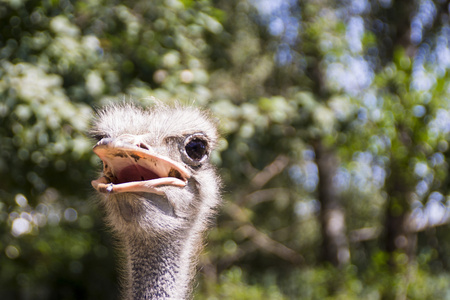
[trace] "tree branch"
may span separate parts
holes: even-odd
[[[302,255],[291,249],[287,247],[281,243],[272,239],[266,234],[257,229],[249,220],[249,215],[241,208],[237,205],[233,203],[229,203],[228,207],[226,209],[227,214],[233,219],[242,224],[236,231],[245,238],[249,238],[252,243],[258,247],[258,248],[271,253],[281,258],[294,264],[299,265],[303,264],[305,260]],[[239,255],[237,257],[239,258],[243,255]]]
[[[269,181],[274,177],[283,171],[288,164],[289,160],[288,156],[280,155],[276,157],[276,158],[272,163],[268,165],[262,170],[255,175],[251,181],[250,184],[253,188],[257,190],[260,189]]]
[[[266,234],[265,234],[259,230],[251,224],[245,224],[237,230],[242,236],[250,238],[251,241],[260,248],[277,256],[296,265],[300,265],[304,263],[304,259],[303,256],[279,242],[272,239]]]

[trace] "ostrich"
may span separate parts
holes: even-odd
[[[124,104],[107,107],[99,112],[94,122],[92,134],[98,141],[93,150],[103,163],[103,171],[100,178],[92,181],[92,185],[101,194],[100,205],[105,209],[106,220],[123,248],[126,258],[123,294],[124,299],[186,299],[191,297],[198,256],[203,246],[203,236],[221,201],[219,192],[220,180],[215,170],[209,163],[209,156],[217,141],[217,131],[212,121],[204,111],[190,107],[171,107],[159,104],[149,109],[140,108],[131,104]]]

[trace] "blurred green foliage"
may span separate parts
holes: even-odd
[[[146,106],[158,99],[165,102],[176,101],[209,108],[219,121],[223,138],[212,158],[224,179],[224,204],[216,226],[208,235],[208,247],[201,259],[195,299],[450,299],[449,173],[450,91],[448,69],[450,65],[448,6],[445,1],[366,1],[174,0],[136,1],[2,0],[0,6],[0,299],[118,299],[119,290],[117,263],[120,257],[98,211],[90,184],[101,164],[91,151],[92,142],[85,136],[95,109],[111,102],[132,100]]]

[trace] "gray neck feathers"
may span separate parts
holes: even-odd
[[[168,238],[156,238],[142,239],[128,238],[126,241],[128,284],[127,299],[187,299],[191,297],[191,283],[195,274],[196,260],[202,244],[201,237],[199,234],[191,234],[188,232],[183,232],[178,236],[173,236]]]

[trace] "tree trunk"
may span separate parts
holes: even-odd
[[[390,175],[386,184],[386,190],[388,195],[386,208],[385,223],[385,249],[390,255],[390,264],[394,267],[407,263],[414,259],[416,246],[417,234],[409,230],[408,221],[408,216],[410,211],[409,198],[414,187],[412,179],[412,174],[408,174],[408,169],[407,162],[399,163],[400,158],[391,157],[390,170]],[[401,259],[400,254],[406,254],[407,260]]]
[[[341,267],[347,264],[350,259],[350,254],[347,235],[346,237],[345,212],[341,204],[341,200],[336,190],[333,180],[336,174],[338,163],[337,157],[333,150],[326,148],[320,140],[314,143],[319,178],[318,191],[318,198],[321,204],[321,210],[320,219],[322,230],[322,254],[324,260],[330,262],[336,266]]]

